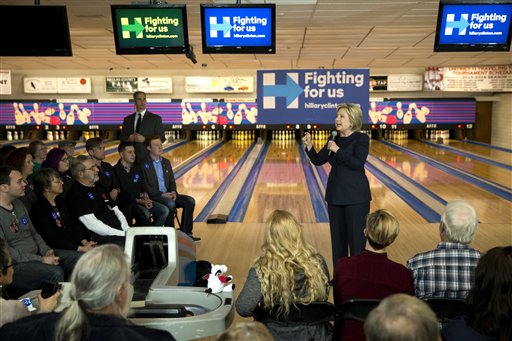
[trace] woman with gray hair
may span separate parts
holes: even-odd
[[[130,282],[131,273],[127,258],[121,248],[116,245],[110,244],[97,247],[84,254],[77,263],[71,278],[71,285],[69,293],[71,304],[60,314],[55,313],[41,314],[24,318],[6,326],[0,329],[0,340],[46,340],[50,341],[105,340],[175,340],[168,332],[135,325],[126,320],[133,292],[133,288]]]

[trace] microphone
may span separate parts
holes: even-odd
[[[334,130],[331,133],[331,139],[328,141],[335,141],[336,136],[338,135],[338,132]],[[330,149],[328,155],[329,157],[332,156],[332,152],[333,153]]]

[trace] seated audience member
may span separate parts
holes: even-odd
[[[58,143],[58,148],[62,149],[66,152],[68,159],[69,168],[71,168],[72,162],[74,158],[76,142],[75,141],[67,140],[60,140]],[[66,172],[69,174],[70,176],[70,172]]]
[[[21,147],[11,152],[5,161],[5,165],[10,166],[21,173],[23,178],[28,184],[25,188],[25,195],[18,199],[25,205],[28,211],[36,200],[37,200],[37,196],[34,191],[32,184],[27,182],[31,180],[33,169],[33,160],[32,156],[28,151],[27,147]]]
[[[245,284],[236,302],[236,309],[239,314],[244,317],[252,316],[257,320],[264,323],[276,340],[330,340],[331,336],[330,323],[311,325],[287,320],[295,304],[309,304],[316,301],[327,301],[329,292],[329,278],[328,269],[324,258],[309,244],[304,240],[303,228],[293,215],[285,211],[276,210],[271,214],[266,223],[261,254],[257,257],[249,271]]]
[[[460,340],[483,340],[512,341],[512,246],[505,247],[495,247],[482,256],[475,270],[475,280],[467,299],[467,316],[457,318],[449,322],[442,330],[443,341]]]
[[[34,164],[32,173],[36,172],[40,169],[43,162],[46,158],[47,152],[47,147],[42,140],[35,140],[29,143],[28,150],[31,155],[32,155]]]
[[[104,187],[104,188],[109,194],[111,199],[115,203],[126,218],[130,226],[133,226],[133,219],[135,219],[135,226],[146,226],[150,225],[148,220],[143,211],[137,204],[134,196],[127,192],[121,190],[120,185],[113,167],[110,163],[103,161],[105,158],[105,146],[101,138],[91,138],[86,141],[86,150],[99,169],[99,179],[96,184]]]
[[[54,148],[49,151],[45,160],[42,164],[41,168],[50,168],[57,171],[63,183],[63,191],[62,196],[66,196],[65,195],[73,183],[74,181],[70,174],[69,169],[69,162],[67,153],[62,149]]]
[[[65,281],[65,273],[71,273],[81,253],[74,251],[59,249],[55,251],[48,246],[34,228],[24,205],[15,199],[24,195],[26,182],[22,177],[21,173],[8,166],[0,166],[0,236],[6,243],[9,252],[15,263],[14,268],[13,286],[30,290],[41,288],[44,281],[55,282]]]
[[[115,243],[121,245],[124,243],[125,232],[129,227],[128,222],[117,206],[113,203],[108,194],[102,186],[94,186],[98,179],[98,168],[94,161],[89,156],[79,155],[74,161],[71,172],[75,181],[66,196],[66,198],[71,216],[75,223],[82,227],[83,231],[91,237],[87,239],[96,241],[100,244],[107,243]]]
[[[86,252],[96,245],[96,243],[88,240],[82,229],[75,224],[69,215],[66,200],[60,195],[63,191],[63,183],[59,174],[54,169],[42,167],[34,176],[34,185],[40,195],[30,212],[30,216],[36,229],[50,247],[57,249],[62,249],[75,250],[81,252]]]
[[[364,232],[367,241],[365,249],[360,255],[340,258],[335,267],[333,285],[335,304],[339,307],[344,302],[351,299],[380,299],[396,293],[404,293],[413,295],[412,272],[402,265],[387,259],[386,247],[392,244],[399,232],[399,222],[388,210],[380,209],[368,215]],[[335,328],[342,328],[342,340],[365,340],[363,328],[363,323],[355,320],[347,320],[343,326],[335,325]]]
[[[365,321],[364,326],[364,330],[367,341],[430,341],[441,340],[440,335],[437,317],[427,304],[418,298],[404,294],[394,294],[382,300],[378,307],[372,310]]]
[[[52,341],[85,340],[175,340],[168,332],[135,325],[126,319],[133,293],[133,288],[130,282],[130,268],[126,256],[121,248],[116,245],[102,245],[83,255],[72,274],[70,286],[70,294],[71,304],[61,313],[38,314],[20,319],[3,327],[0,331],[0,339],[15,341],[45,340]]]
[[[166,226],[174,226],[173,218],[176,208],[183,208],[181,224],[181,231],[185,233],[196,242],[200,242],[201,238],[193,236],[193,216],[195,205],[195,201],[193,197],[178,193],[173,171],[170,161],[162,156],[163,152],[163,146],[160,136],[156,135],[146,139],[144,142],[149,152],[148,156],[142,163],[143,167],[144,179],[149,197],[153,200],[167,206],[169,210],[169,214],[164,224]]]
[[[0,327],[19,318],[30,315],[30,314],[26,306],[18,300],[6,300],[0,297]],[[14,270],[13,267],[14,263],[8,252],[7,247],[3,239],[0,238],[0,289],[4,286],[6,286],[12,283]],[[39,307],[38,312],[50,312],[55,308],[58,302],[58,298],[61,296],[59,291],[52,296],[45,299],[40,294],[38,295]]]
[[[233,326],[228,329],[217,338],[217,341],[273,341],[274,339],[271,334],[266,327],[262,323],[255,321],[251,322],[243,322],[239,323],[235,326]]]
[[[153,221],[152,225],[159,226],[163,226],[169,214],[169,209],[163,204],[151,200],[146,192],[142,169],[140,165],[135,163],[136,156],[135,153],[135,147],[133,142],[121,142],[118,147],[118,151],[120,155],[120,159],[114,167],[115,175],[119,182],[122,193],[127,193],[132,196],[143,210],[147,211],[147,217],[151,213],[153,217]]]
[[[413,273],[415,296],[420,298],[437,297],[464,299],[467,295],[473,282],[475,268],[480,257],[480,252],[468,246],[474,239],[478,223],[478,219],[475,209],[464,200],[457,200],[447,204],[444,212],[441,217],[439,228],[441,242],[438,245],[436,249],[418,254],[407,261],[407,266]]]

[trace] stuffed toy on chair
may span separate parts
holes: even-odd
[[[207,279],[207,289],[204,291],[209,294],[213,293],[228,292],[233,291],[236,284],[230,283],[233,279],[231,275],[225,276],[228,269],[226,265],[220,265],[212,264],[211,273],[204,276],[203,279]]]

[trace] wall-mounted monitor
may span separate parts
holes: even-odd
[[[189,48],[186,5],[171,5],[163,4],[161,5],[111,5],[111,9],[116,53],[120,55],[127,54],[177,54],[186,53]]]
[[[493,0],[489,1],[463,0],[441,0],[439,8],[434,51],[439,52],[495,51],[510,51],[512,23],[512,1]]]
[[[275,54],[275,4],[247,4],[243,5],[225,4],[201,4],[202,48],[202,53],[220,53],[227,54],[240,53],[263,54]]]
[[[72,56],[72,51],[66,6],[2,6],[0,8],[0,31],[2,35],[0,43],[0,56]]]

